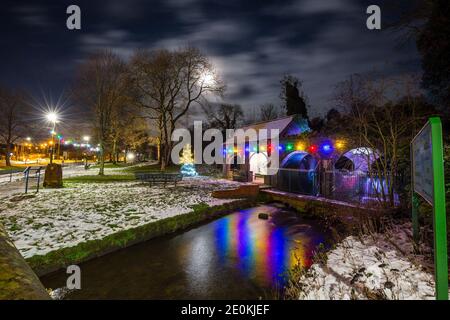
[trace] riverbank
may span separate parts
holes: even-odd
[[[328,252],[319,254],[310,269],[293,271],[294,276],[292,282],[287,291],[288,297],[292,299],[309,300],[343,300],[356,299],[360,300],[373,299],[406,300],[429,300],[435,299],[435,291],[432,249],[424,245],[414,246],[412,239],[412,225],[408,222],[399,223],[389,225],[382,233],[370,232],[363,235],[356,235],[348,236]]]

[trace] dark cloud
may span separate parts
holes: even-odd
[[[37,27],[37,28],[50,26],[51,24],[48,11],[46,7],[35,5],[23,5],[21,6],[17,6],[10,8],[13,15],[17,16],[18,20],[25,25],[32,27]]]
[[[418,57],[414,44],[408,43],[402,47],[397,46],[399,36],[389,31],[370,31],[365,27],[366,9],[372,2],[360,0],[341,0],[325,1],[313,0],[267,1],[248,0],[210,1],[202,0],[181,0],[77,1],[82,10],[82,31],[70,31],[65,28],[65,9],[71,2],[63,0],[58,2],[50,1],[26,1],[5,3],[10,10],[2,11],[1,28],[2,47],[8,47],[0,53],[2,68],[0,81],[34,90],[41,88],[58,94],[69,86],[77,65],[90,53],[101,48],[111,48],[126,58],[137,48],[177,48],[189,44],[199,47],[210,56],[227,83],[227,101],[242,104],[248,111],[263,103],[272,103],[279,105],[280,80],[284,74],[291,73],[303,80],[306,93],[309,97],[313,114],[323,114],[331,105],[329,100],[334,85],[353,73],[363,73],[375,69],[385,73],[399,75],[420,70]],[[376,1],[382,8],[383,16],[396,17],[397,13],[392,13],[387,1]]]

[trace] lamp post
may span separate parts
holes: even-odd
[[[88,166],[88,160],[87,153],[83,153],[85,154],[84,159],[84,164],[86,171],[89,167]],[[87,146],[90,140],[90,136],[85,135],[84,137],[83,135],[83,141],[85,142],[86,146]]]
[[[58,115],[54,112],[50,112],[46,114],[46,116],[47,120],[53,124],[53,128],[51,132],[52,141],[52,145],[50,159],[50,164],[54,163],[53,162],[54,148],[55,143],[54,142],[54,137],[56,133],[55,131],[56,127],[56,124],[58,119]]]

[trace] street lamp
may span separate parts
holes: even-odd
[[[53,124],[53,128],[51,132],[52,140],[52,144],[50,160],[50,164],[54,163],[53,162],[54,150],[54,137],[56,133],[55,131],[56,127],[56,124],[58,120],[58,115],[54,112],[48,112],[46,115],[47,120]]]
[[[88,142],[90,141],[90,136],[85,135],[84,137],[83,135],[83,140],[86,144],[87,149],[89,146]],[[85,154],[84,161],[85,169],[86,169],[90,168],[88,166],[88,159],[87,154]]]
[[[48,112],[46,115],[46,117],[48,121],[54,123],[55,125],[58,120],[58,115],[54,112]]]

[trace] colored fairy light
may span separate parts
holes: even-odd
[[[332,144],[326,143],[321,145],[321,151],[326,154],[328,154],[332,152],[333,150],[332,146],[330,145]]]
[[[266,147],[265,146],[261,146],[260,149],[262,152],[266,151]]]
[[[342,149],[346,146],[345,145],[344,141],[340,140],[337,140],[335,146],[336,144],[336,148],[338,149]]]
[[[289,144],[286,145],[286,150],[289,151],[293,150],[293,145],[289,143]]]
[[[318,151],[318,146],[314,144],[309,147],[309,151],[312,153],[314,153]]]
[[[248,148],[250,147],[245,147],[245,152],[248,153],[250,149]]]
[[[281,152],[283,149],[283,148],[280,144],[278,148]]]
[[[296,150],[299,151],[305,151],[306,147],[305,149],[305,144],[300,142],[300,144],[299,142],[296,146]]]

